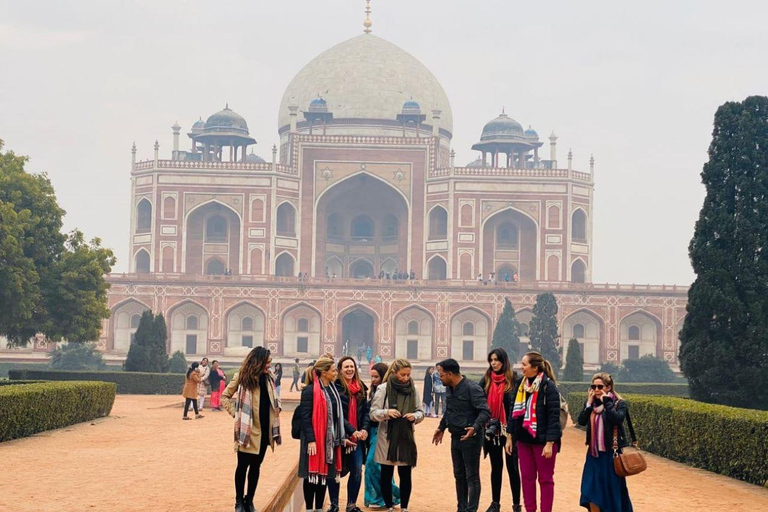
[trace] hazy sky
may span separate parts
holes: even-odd
[[[440,80],[452,103],[457,165],[465,165],[477,156],[469,147],[478,140],[483,126],[505,107],[508,114],[525,126],[532,125],[544,138],[554,129],[559,137],[558,160],[564,168],[568,147],[573,148],[575,169],[587,170],[590,152],[596,157],[593,282],[689,284],[693,277],[686,251],[704,194],[699,175],[710,140],[714,110],[723,102],[768,93],[768,31],[765,27],[768,3],[761,1],[591,2],[492,0],[373,0],[373,31],[418,57]],[[29,171],[49,173],[61,205],[67,210],[66,229],[79,228],[89,237],[99,236],[120,258],[115,271],[127,270],[131,143],[137,142],[139,159],[151,159],[154,139],[161,141],[161,157],[169,158],[172,140],[170,126],[178,120],[185,134],[193,121],[221,109],[226,102],[247,119],[258,153],[268,160],[272,144],[277,142],[277,114],[283,91],[296,72],[321,51],[362,32],[364,0],[202,1],[113,0],[45,1],[0,0],[0,135],[9,150],[32,156]]]

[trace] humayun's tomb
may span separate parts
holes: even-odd
[[[558,298],[561,344],[575,336],[582,344],[586,367],[654,353],[677,366],[678,332],[685,314],[687,287],[592,284],[594,160],[588,173],[557,160],[557,135],[542,137],[503,112],[479,130],[478,159],[464,167],[456,166],[451,145],[453,122],[449,98],[433,74],[413,56],[365,28],[367,32],[328,49],[301,69],[286,89],[279,107],[278,140],[268,162],[252,153],[247,121],[229,107],[191,125],[182,144],[182,128],[175,123],[170,158],[162,158],[157,144],[150,160],[131,159],[130,273],[109,275],[111,318],[104,321],[99,346],[114,358],[126,354],[143,309],[164,313],[169,326],[169,350],[235,362],[253,346],[264,344],[280,357],[312,358],[327,350],[339,354],[347,340],[352,353],[358,344],[368,344],[385,359],[400,356],[424,362],[449,357],[484,362],[505,297],[512,299],[525,343],[536,295],[549,290]],[[29,350],[46,351],[46,342],[40,338]]]

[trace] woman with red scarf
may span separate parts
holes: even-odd
[[[347,486],[347,499],[346,512],[363,512],[356,505],[362,482],[362,469],[365,458],[365,445],[364,441],[368,439],[370,421],[366,397],[367,388],[361,380],[355,359],[351,356],[346,356],[341,358],[337,366],[338,374],[335,384],[341,400],[344,417],[346,435],[349,441],[343,457],[342,474],[348,471],[349,475]],[[340,483],[332,479],[328,484],[331,505],[327,512],[339,512],[339,499]]]
[[[491,468],[492,503],[486,512],[499,512],[502,486],[503,468],[505,461],[513,499],[513,512],[521,512],[521,485],[517,452],[512,436],[512,429],[507,425],[514,403],[514,391],[517,378],[505,350],[501,348],[496,348],[489,353],[488,358],[489,366],[484,376],[480,381],[480,386],[484,389],[491,413],[491,419],[486,427],[486,437],[484,443],[484,451],[486,456],[490,456]]]
[[[346,443],[344,415],[340,396],[334,384],[338,371],[332,358],[324,356],[318,359],[307,373],[307,383],[301,394],[300,410],[301,426],[298,477],[304,479],[303,490],[307,510],[322,510],[325,497],[325,492],[328,482],[339,478],[342,468],[342,453]]]

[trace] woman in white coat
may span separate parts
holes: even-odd
[[[381,485],[382,493],[388,512],[393,512],[392,481],[395,466],[397,466],[400,480],[401,500],[401,512],[407,512],[412,486],[411,472],[417,461],[417,450],[414,435],[414,425],[424,420],[424,413],[421,408],[419,396],[411,376],[411,363],[405,359],[397,359],[390,365],[383,382],[378,388],[371,405],[370,419],[379,423],[379,430],[375,449],[374,460],[381,465]]]

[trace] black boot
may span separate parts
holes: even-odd
[[[235,512],[246,512],[246,509],[244,505],[244,499],[241,497],[236,497]]]
[[[246,495],[243,499],[244,508],[245,512],[256,512],[255,506],[254,506],[253,502],[253,498]]]
[[[500,512],[500,504],[497,502],[492,502],[488,509],[487,508],[486,512]]]
[[[327,512],[339,512],[339,508],[338,505],[332,503],[328,509]]]
[[[519,504],[515,505],[513,505],[513,512],[522,512],[522,506]]]

